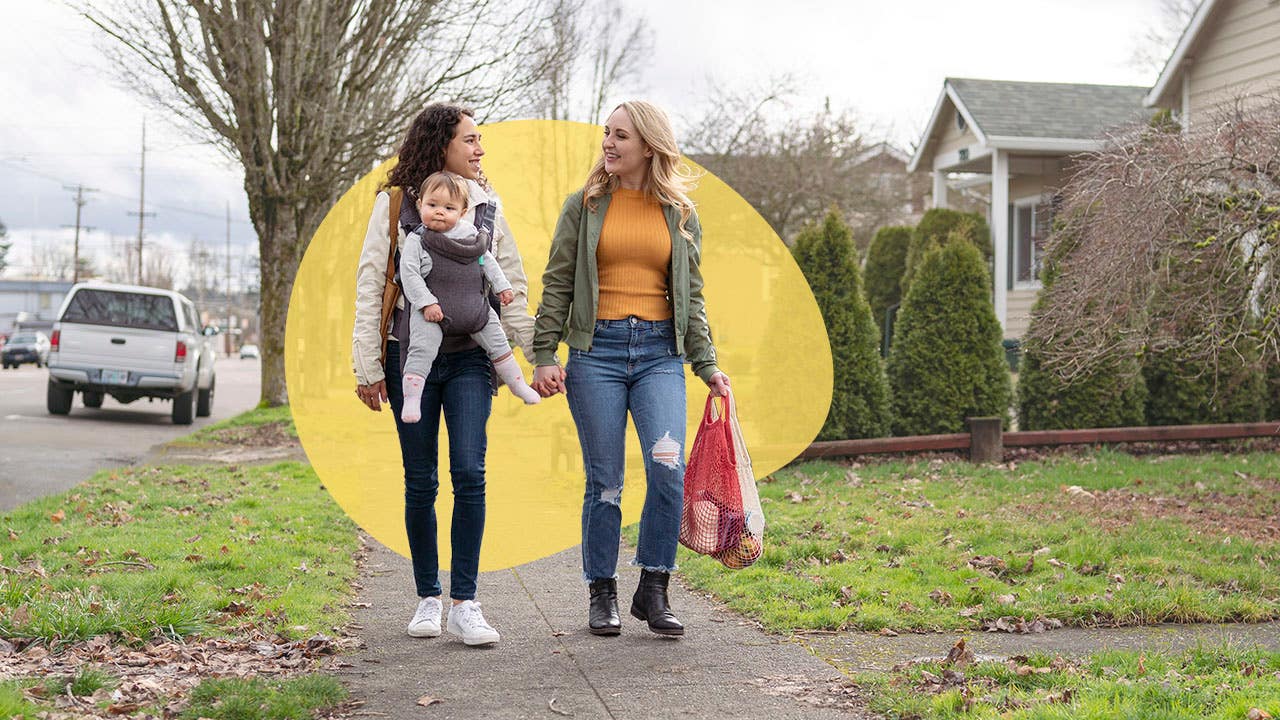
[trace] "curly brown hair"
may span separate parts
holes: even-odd
[[[452,104],[434,103],[425,107],[411,123],[407,136],[398,153],[398,162],[389,173],[383,188],[401,187],[407,196],[416,198],[421,184],[430,175],[443,170],[445,151],[454,136],[457,126],[463,115],[474,118],[474,112],[469,108]]]

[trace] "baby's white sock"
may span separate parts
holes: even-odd
[[[404,374],[402,384],[404,401],[401,414],[401,418],[404,423],[415,423],[421,420],[421,398],[426,378],[413,374]]]
[[[529,405],[536,404],[541,401],[541,397],[527,384],[517,363],[512,355],[508,354],[505,358],[494,362],[495,369],[503,381],[515,395]]]

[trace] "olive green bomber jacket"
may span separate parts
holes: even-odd
[[[583,206],[583,191],[579,190],[566,198],[553,235],[550,254],[543,277],[543,290],[535,322],[533,348],[537,365],[557,365],[557,347],[562,339],[572,348],[589,351],[593,339],[599,293],[596,254],[603,222],[611,199],[609,194],[596,198],[594,210]],[[694,236],[688,241],[679,232],[680,213],[674,206],[663,206],[672,242],[672,255],[669,280],[677,354],[683,354],[697,376],[706,382],[719,370],[706,316],[700,261],[701,227],[695,212],[687,226]]]

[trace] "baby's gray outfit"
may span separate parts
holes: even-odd
[[[496,294],[512,288],[488,246],[490,233],[478,231],[468,220],[460,219],[453,229],[439,233],[421,226],[406,238],[401,250],[400,279],[410,314],[409,345],[403,373],[427,377],[438,354],[446,327],[469,334],[494,360],[509,353],[511,349],[496,313],[489,304],[473,264],[478,266]],[[446,319],[439,323],[425,320],[422,310],[433,304],[440,304]],[[428,287],[427,279],[440,291],[440,298]],[[439,254],[440,263],[433,262],[432,252]]]

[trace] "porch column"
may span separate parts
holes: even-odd
[[[1007,283],[1009,263],[1009,158],[1007,153],[997,148],[992,150],[991,201],[990,211],[994,253],[993,296],[994,311],[1003,329],[1007,324]]]
[[[932,176],[933,180],[932,195],[932,208],[947,208],[947,172],[942,170],[934,170]]]

